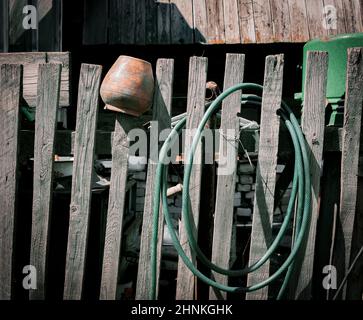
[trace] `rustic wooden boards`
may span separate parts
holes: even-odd
[[[264,87],[262,99],[259,152],[256,176],[256,187],[254,203],[249,265],[250,267],[262,257],[272,242],[272,222],[274,210],[274,204],[276,177],[277,158],[279,141],[279,136],[280,120],[277,111],[281,107],[284,58],[282,54],[277,56],[267,56],[266,61]],[[248,275],[247,282],[249,287],[269,278],[270,264],[268,260],[263,266],[256,271]],[[259,290],[246,294],[246,299],[259,300],[266,300],[268,297],[268,286]]]
[[[198,43],[213,44],[295,42],[305,42],[311,39],[345,33],[363,32],[362,18],[363,12],[361,0],[227,0],[140,0],[136,1],[116,0],[110,0],[109,37],[109,43],[128,44],[181,44]],[[104,43],[105,37],[105,20],[106,12],[102,15],[94,12],[102,5],[100,12],[105,12],[107,0],[97,5],[94,0],[86,0],[85,5],[85,13],[90,16],[85,18],[84,39],[84,44],[93,44]],[[94,37],[91,32],[96,27],[92,17],[96,17],[95,21],[100,21],[100,30],[96,31]]]
[[[101,66],[94,65],[82,64],[80,76],[78,98],[77,117],[73,171],[69,224],[64,294],[64,299],[81,299],[87,244],[89,221],[91,193],[91,180],[93,169],[96,125],[98,110],[98,104],[99,90],[102,68]]]
[[[84,12],[83,35],[83,44],[87,45],[89,44],[93,45],[100,44],[108,44],[108,21],[109,5],[109,1],[88,0],[84,2]]]
[[[222,108],[220,141],[219,146],[220,149],[219,154],[223,154],[224,162],[220,161],[218,169],[218,174],[216,200],[214,218],[214,224],[212,254],[212,262],[217,265],[226,269],[230,269],[230,257],[232,234],[232,230],[234,211],[234,199],[236,179],[238,142],[239,132],[239,121],[237,115],[241,109],[240,103],[242,96],[242,91],[238,91],[231,95],[223,101]],[[224,85],[224,90],[243,82],[245,56],[240,54],[227,54],[226,61]],[[216,273],[213,274],[215,281],[228,285],[228,277]],[[216,299],[220,297],[226,298],[226,292],[215,293],[215,289],[211,288],[209,298]]]
[[[19,116],[19,107],[21,91],[22,67],[17,65],[2,65],[0,68],[0,126],[2,130],[0,137],[0,240],[0,300],[9,300],[12,296],[12,276],[14,233],[15,229],[14,227],[16,210],[17,194],[17,167]]]
[[[150,150],[150,160],[148,165],[146,187],[144,211],[141,238],[138,271],[136,291],[136,299],[141,300],[145,300],[150,299],[151,283],[151,248],[152,230],[153,208],[153,198],[155,187],[157,163],[158,155],[161,145],[158,140],[157,143],[154,142],[150,145],[155,147]],[[161,131],[171,127],[172,102],[174,71],[174,59],[159,59],[156,68],[156,80],[153,105],[153,121],[151,127],[151,138],[156,138],[155,135],[158,137]],[[159,278],[162,240],[164,221],[161,210],[159,211],[159,232],[157,254],[157,283],[159,283]]]
[[[188,95],[187,93],[187,119],[184,152],[187,156],[193,139],[193,132],[198,126],[204,114],[205,106],[205,95],[207,76],[208,59],[203,57],[191,57],[189,64]],[[202,167],[201,163],[202,155],[202,150],[198,147],[194,155],[195,162],[191,174],[189,187],[190,193],[190,211],[194,219],[196,230],[198,230],[200,203],[200,191],[202,172]],[[176,293],[176,299],[181,300],[187,300],[194,299],[195,293],[196,278],[186,266],[183,261],[179,258],[178,267],[178,273]],[[195,258],[192,254],[188,243],[186,231],[182,219],[179,228],[179,238],[183,249],[190,259],[195,263]]]
[[[69,106],[71,101],[70,92],[70,52],[35,52],[33,53],[0,53],[0,64],[21,64],[24,66],[23,79],[23,98],[28,106],[35,107],[37,103],[37,93],[38,71],[39,64],[48,63],[58,63],[62,65],[61,78],[61,84],[59,106]]]
[[[324,139],[326,96],[327,75],[328,63],[328,54],[325,52],[309,52],[307,60],[307,68],[305,84],[306,91],[305,92],[302,122],[302,129],[305,135],[308,147],[310,167],[312,192],[311,213],[311,219],[309,232],[306,237],[305,250],[305,254],[301,266],[297,264],[296,280],[290,280],[297,284],[296,289],[292,288],[292,298],[299,299],[310,300],[312,292],[312,282],[315,248],[316,230],[319,213],[320,179],[322,168],[322,162]]]
[[[338,217],[334,247],[333,265],[337,267],[338,284],[341,283],[357,253],[360,248],[358,244],[352,242],[354,227],[359,219],[357,209],[359,162],[359,145],[361,134],[363,99],[362,91],[363,89],[363,48],[356,48],[348,50],[347,75],[345,109],[343,135],[343,143],[341,169],[341,183],[340,208]],[[354,292],[348,285],[343,292],[343,299],[359,299],[359,292]],[[358,227],[356,232],[361,231]]]
[[[29,292],[31,300],[38,299],[45,299],[46,283],[46,271],[48,255],[49,235],[50,220],[52,208],[53,176],[54,144],[57,119],[57,111],[59,100],[60,82],[61,66],[58,64],[43,64],[39,66],[38,95],[37,108],[35,124],[34,172],[33,195],[32,232],[30,262],[37,269],[37,289]]]
[[[0,16],[1,20],[0,25],[1,29],[0,36],[0,52],[7,52],[9,47],[8,26],[9,28],[8,13],[8,9],[9,1],[7,0],[3,0],[0,5]]]

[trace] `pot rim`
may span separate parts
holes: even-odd
[[[151,63],[148,61],[138,58],[132,56],[124,55],[120,55],[117,60],[123,57],[128,58],[133,60],[142,62],[143,63],[149,64],[151,67]]]

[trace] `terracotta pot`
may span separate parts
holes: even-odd
[[[100,93],[103,100],[106,105],[105,108],[113,111],[122,112],[135,116],[139,116],[149,109],[151,106],[153,95],[154,85],[154,81],[151,64],[146,61],[132,57],[126,56],[120,56],[105,76],[100,89]]]

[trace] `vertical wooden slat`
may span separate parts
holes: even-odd
[[[290,17],[288,1],[284,0],[283,1],[279,0],[270,0],[271,8],[272,23],[273,29],[274,41],[281,42],[290,42],[291,40],[290,27],[291,29],[290,21]]]
[[[1,4],[0,5],[0,18],[2,19],[0,25],[2,29],[0,33],[0,52],[8,52],[9,32],[8,34],[9,22],[9,18],[8,20],[9,14],[9,0],[3,0]]]
[[[206,43],[207,41],[207,36],[208,32],[207,25],[207,17],[206,4],[206,0],[201,0],[197,1],[193,1],[193,8],[194,30],[194,41],[197,43]]]
[[[225,0],[223,1],[224,5],[224,12],[225,34],[225,40],[227,44],[231,44],[240,43],[241,40],[240,35],[239,16],[238,5],[237,0]]]
[[[337,268],[338,283],[340,284],[355,257],[352,254],[352,240],[357,211],[358,179],[359,150],[362,120],[363,96],[363,48],[353,48],[348,51],[347,75],[346,90],[342,151],[341,178],[340,209],[337,224],[333,263]],[[343,300],[347,295],[347,291],[344,289]]]
[[[363,9],[361,6],[360,0],[351,0],[349,1],[343,1],[343,7],[345,12],[346,20],[346,28],[347,33],[352,33],[363,32],[363,21],[362,17],[363,13]]]
[[[145,29],[146,9],[145,4],[145,0],[137,0],[135,3],[135,17],[136,15],[135,22],[135,44],[142,45],[146,44],[145,43],[145,34],[146,30]],[[148,16],[151,13],[147,12]]]
[[[208,27],[208,37],[207,42],[211,44],[221,44],[225,43],[225,31],[224,14],[223,1],[211,0],[206,0],[207,17]]]
[[[0,300],[11,300],[12,292],[12,274],[13,260],[14,226],[16,207],[17,185],[17,165],[19,118],[19,108],[21,93],[22,65],[4,65],[0,65],[0,126],[1,130],[0,139],[0,238]]]
[[[84,11],[83,34],[83,44],[86,45],[107,44],[108,28],[108,1],[86,0],[84,3]]]
[[[170,28],[171,18],[170,16],[171,12],[170,8],[171,8],[169,0],[162,0],[157,2],[157,13],[158,35],[158,44],[169,44],[170,42],[170,36],[171,31]]]
[[[188,96],[187,94],[187,112],[188,116],[186,126],[185,145],[184,153],[187,157],[188,151],[191,145],[193,137],[193,132],[198,126],[203,116],[205,108],[205,92],[207,72],[207,58],[201,57],[191,57],[189,65]],[[201,151],[199,147],[194,156],[195,161],[191,175],[189,188],[190,190],[190,208],[195,222],[196,230],[198,230],[200,198],[201,174],[202,170],[201,163]],[[185,265],[183,261],[179,258],[178,267],[178,273],[176,295],[177,300],[189,300],[194,298],[196,280],[194,276]],[[179,228],[179,238],[183,248],[189,258],[193,258],[191,254],[182,218]]]
[[[271,13],[270,0],[253,0],[253,7],[255,27],[256,37],[256,43],[268,43],[272,41],[273,37],[273,33],[272,20]]]
[[[157,7],[155,3],[155,0],[145,0],[145,10],[146,14],[145,19],[145,40],[146,44],[156,44],[157,42],[158,35],[157,28]]]
[[[135,39],[135,0],[110,0],[110,30],[109,28],[110,36],[110,44],[133,44]]]
[[[309,33],[310,39],[313,39],[325,36],[327,34],[327,30],[323,27],[324,20],[326,19],[325,15],[323,13],[323,6],[324,8],[323,0],[305,0],[306,4],[307,12],[307,17]]]
[[[322,166],[322,156],[324,141],[326,94],[328,59],[328,54],[325,52],[308,52],[305,86],[304,103],[302,123],[302,129],[306,138],[309,155],[311,182],[312,197],[311,208],[311,219],[309,232],[306,237],[307,241],[306,245],[304,258],[300,269],[296,273],[298,279],[293,282],[298,285],[295,294],[295,298],[302,299],[311,299],[313,269],[315,244],[319,205],[320,181]]]
[[[307,23],[307,19],[306,6],[305,1],[301,0],[288,0],[289,7],[290,21],[290,33],[292,42],[306,42],[309,38],[309,32]]]
[[[255,25],[253,11],[252,1],[240,0],[238,0],[239,17],[240,21],[240,27],[241,43],[255,43],[256,41]]]
[[[37,45],[38,51],[62,51],[62,34],[61,30],[62,26],[62,10],[63,0],[37,0],[38,26],[38,41]]]
[[[332,28],[328,28],[327,32],[328,32],[329,35],[342,34],[346,33],[346,19],[344,10],[342,1],[343,2],[345,0],[323,0],[324,4],[325,7],[330,6],[331,6],[335,7],[336,11],[336,29]],[[326,9],[325,12],[326,24],[327,22],[328,26],[334,22],[330,19],[330,16],[333,20],[334,19],[333,12],[330,12],[332,11]]]
[[[111,300],[116,299],[116,295],[118,274],[121,249],[123,219],[126,197],[126,189],[128,170],[128,160],[129,150],[128,133],[135,125],[135,117],[124,114],[117,113],[115,123],[115,129],[112,144],[112,162],[111,179],[106,227],[102,274],[101,282],[100,299],[105,300]]]
[[[38,91],[38,98],[35,125],[34,162],[33,197],[32,228],[30,264],[36,267],[37,273],[37,289],[29,292],[30,300],[40,299],[44,299],[46,294],[46,270],[48,259],[50,216],[52,208],[53,172],[54,148],[54,141],[57,118],[57,111],[59,100],[61,66],[54,64],[43,64],[39,66]]]
[[[28,0],[9,0],[9,50],[12,51],[32,51],[31,45],[32,29],[23,29],[23,19],[25,16],[23,13],[23,8],[28,4]]]
[[[272,240],[272,231],[271,229],[274,210],[274,203],[276,176],[277,157],[278,151],[280,121],[277,112],[281,105],[283,80],[284,55],[278,55],[276,56],[270,56],[266,57],[264,87],[262,99],[261,116],[261,122],[258,163],[256,174],[256,187],[254,203],[252,228],[249,265],[251,265],[260,259],[270,245]],[[270,265],[269,261],[256,271],[248,275],[247,282],[248,286],[254,285],[268,278]],[[266,300],[268,297],[268,286],[263,289],[246,294],[246,299]]]
[[[77,109],[77,119],[75,139],[73,171],[72,176],[72,186],[70,210],[68,240],[65,278],[64,299],[81,299],[85,262],[88,233],[91,195],[91,179],[93,168],[96,123],[97,119],[99,90],[102,67],[97,65],[82,64],[80,75]]]
[[[220,160],[222,153],[226,163],[219,165],[219,173],[217,182],[216,205],[214,215],[214,224],[212,254],[212,262],[223,268],[230,269],[230,255],[232,234],[233,216],[233,200],[234,200],[237,160],[238,141],[239,133],[239,121],[237,115],[241,109],[240,103],[242,95],[241,90],[231,95],[223,101],[220,134],[219,150]],[[224,86],[225,90],[243,81],[245,59],[244,55],[238,54],[227,54],[225,71]],[[228,285],[228,277],[215,273],[213,278],[218,282]],[[209,298],[216,299],[217,295],[211,287]],[[223,166],[229,166],[225,173],[221,172]],[[221,295],[226,298],[224,291]]]
[[[150,299],[151,281],[150,249],[152,233],[153,201],[153,196],[155,187],[156,171],[157,165],[153,157],[158,155],[158,151],[157,144],[152,143],[151,158],[154,162],[148,164],[144,212],[141,239],[139,261],[137,281],[136,292],[136,300],[143,299]],[[170,59],[159,59],[156,68],[156,80],[153,107],[153,120],[158,122],[157,132],[153,134],[158,133],[164,129],[171,127],[171,115],[174,69],[174,60]],[[163,217],[160,212],[159,226],[158,259],[158,265],[157,267],[158,273],[160,268],[161,249],[163,229]],[[155,128],[151,128],[152,133]],[[152,125],[156,125],[155,121]]]
[[[171,10],[171,42],[174,44],[190,44],[194,42],[193,29],[194,28],[193,23],[193,7],[192,0],[170,0]]]

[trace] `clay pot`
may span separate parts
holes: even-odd
[[[100,90],[101,97],[106,105],[105,108],[111,110],[125,113],[136,116],[139,116],[149,109],[151,106],[153,95],[154,85],[154,81],[151,64],[149,62],[129,56],[120,56],[107,73],[102,83]]]

